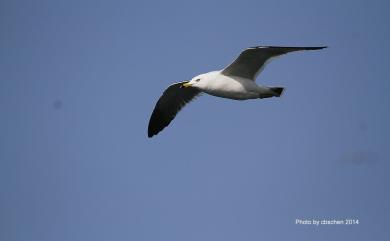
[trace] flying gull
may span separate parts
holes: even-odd
[[[214,96],[237,100],[258,99],[273,97],[281,97],[284,87],[269,87],[256,84],[255,80],[266,64],[276,57],[290,52],[306,50],[319,50],[327,47],[288,47],[266,46],[258,46],[245,49],[232,63],[222,70],[210,72],[196,76],[189,81],[185,81],[173,84],[168,87],[158,101],[150,118],[148,129],[148,138],[156,135],[166,127],[175,117],[182,107],[203,92]]]

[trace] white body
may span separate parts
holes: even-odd
[[[202,91],[206,93],[214,96],[232,99],[238,100],[255,99],[264,97],[274,93],[269,88],[265,86],[261,86],[257,85],[255,81],[248,79],[240,77],[232,76],[228,76],[221,74],[221,71],[213,71],[195,77],[189,82],[191,86],[197,88]]]

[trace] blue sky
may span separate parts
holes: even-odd
[[[390,58],[389,1],[181,1],[148,2],[124,1],[14,1],[0,2],[0,109],[2,114],[0,128],[0,240],[15,241],[162,240],[177,241],[282,240],[360,240],[389,240],[388,220],[390,197],[388,193],[389,148]],[[256,45],[329,46],[326,50],[289,54],[270,63],[257,81],[261,84],[286,87],[284,97],[263,100],[233,101],[204,95],[186,107],[166,129],[153,139],[147,139],[147,124],[155,103],[165,88],[173,82],[189,79],[198,74],[222,68],[231,62],[243,48]],[[359,219],[360,225],[344,226],[302,226],[294,224],[296,218],[309,219]]]

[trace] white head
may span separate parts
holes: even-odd
[[[212,80],[218,72],[219,71],[214,71],[212,72],[211,72],[199,75],[194,77],[189,81],[183,84],[182,86],[185,87],[192,87],[200,89],[200,90],[208,88],[207,87],[207,86]]]

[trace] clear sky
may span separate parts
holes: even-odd
[[[223,241],[282,240],[389,240],[390,198],[389,194],[390,104],[390,1],[384,1],[209,1],[204,0],[190,1],[35,1],[1,0],[0,9],[0,240],[9,241]],[[286,87],[284,97],[246,101],[233,101],[204,95],[186,107],[166,129],[153,139],[147,139],[147,127],[150,115],[158,98],[169,84],[227,66],[244,48],[258,45],[315,46],[328,45],[326,50],[288,54],[269,64],[258,80],[261,84]],[[296,219],[359,219],[360,225],[307,226],[294,224]]]

